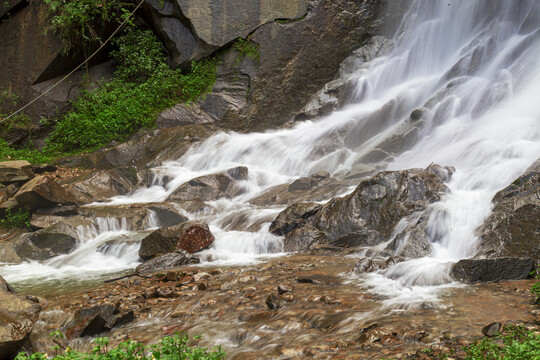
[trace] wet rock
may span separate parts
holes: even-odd
[[[503,324],[499,322],[496,322],[489,324],[482,328],[482,332],[485,336],[490,337],[492,337],[499,333],[501,333],[503,329]]]
[[[15,182],[22,182],[27,181],[31,179],[35,176],[32,170],[31,165],[28,161],[21,160],[19,161],[8,161],[0,162],[0,183],[9,184]]]
[[[405,222],[408,224],[405,229],[398,233],[390,243],[386,246],[385,250],[398,257],[417,258],[428,256],[432,250],[432,246],[426,229],[428,216],[424,213],[416,213],[404,218]]]
[[[413,169],[400,171],[383,171],[370,179],[362,181],[358,187],[348,196],[341,198],[335,198],[326,204],[303,224],[297,225],[298,228],[286,235],[284,244],[286,251],[306,251],[317,242],[325,242],[335,246],[345,247],[368,246],[376,245],[388,239],[400,220],[415,213],[419,213],[427,209],[428,205],[438,200],[448,189],[436,175],[428,171],[420,169]],[[286,218],[286,214],[290,213],[294,214],[294,207],[290,207],[283,212],[282,218]]]
[[[32,163],[31,168],[35,175],[36,174],[42,174],[48,172],[55,172],[57,169],[57,167],[53,165],[47,164],[33,164]]]
[[[79,204],[84,204],[107,200],[114,196],[126,194],[134,190],[137,182],[135,167],[132,171],[135,177],[131,179],[125,176],[124,171],[120,169],[106,170],[98,170],[77,178],[71,179],[66,186],[66,191],[74,197]]]
[[[16,295],[14,291],[4,279],[0,276],[0,358],[7,359],[14,357],[28,338],[41,311],[41,306],[32,301],[26,300]]]
[[[249,276],[245,276],[238,279],[238,283],[245,284],[257,282],[257,278],[252,275],[247,275]]]
[[[243,166],[238,167],[227,170],[227,174],[233,178],[233,179],[238,181],[247,180],[248,178],[248,168]]]
[[[315,203],[298,203],[290,206],[278,215],[275,220],[271,224],[269,230],[272,233],[278,235],[284,235],[292,231],[306,223],[318,213],[322,210],[323,206]]]
[[[183,249],[189,252],[189,250],[201,249],[207,246],[213,242],[214,238],[210,232],[206,224],[195,222],[186,222],[175,226],[163,228],[156,230],[142,240],[139,251],[139,255],[142,259],[146,260],[156,256],[172,252],[178,249]]]
[[[136,268],[136,273],[150,273],[154,272],[178,267],[189,264],[197,263],[198,259],[190,256],[186,251],[180,250],[176,250],[176,251],[159,256],[155,257],[154,258],[143,263]],[[174,281],[173,279],[168,281]]]
[[[437,164],[430,164],[426,169],[426,171],[428,171],[434,174],[442,181],[446,183],[450,180],[452,176],[455,171],[455,167],[449,166],[447,166],[443,167]]]
[[[188,221],[188,218],[180,213],[170,205],[162,204],[164,205],[159,205],[149,206],[147,209],[155,213],[160,227],[169,227],[173,226],[178,225],[187,221]]]
[[[164,281],[177,281],[178,279],[178,272],[168,271],[164,279]]]
[[[24,260],[45,260],[59,255],[71,253],[76,247],[80,241],[77,226],[82,225],[90,226],[91,222],[85,218],[79,217],[73,217],[71,218],[65,218],[53,225],[44,229],[34,232],[21,235],[12,242],[13,247],[17,255]]]
[[[178,188],[169,196],[168,201],[179,201],[196,200],[213,201],[222,198],[232,198],[244,192],[243,188],[238,183],[228,172],[224,172],[200,177],[193,179],[182,185]],[[231,171],[235,174],[235,168],[228,171]]]
[[[526,279],[534,268],[535,263],[534,259],[528,258],[496,258],[494,259],[471,259],[461,260],[452,267],[451,274],[454,279],[471,283],[478,282],[509,280],[517,280]]]
[[[325,233],[311,226],[306,226],[297,229],[287,234],[284,240],[284,245],[283,250],[286,252],[303,251],[307,251],[311,249],[314,245],[322,243],[327,243],[327,239]]]
[[[493,199],[494,206],[491,214],[477,232],[480,238],[477,257],[529,257],[540,259],[540,212],[540,160],[538,160],[520,177],[507,187],[497,193]]]
[[[278,308],[282,307],[283,304],[280,298],[277,296],[273,294],[269,295],[268,295],[265,302],[267,306],[270,310],[278,309]]]
[[[48,176],[39,175],[34,178],[23,185],[14,196],[14,205],[9,201],[3,204],[2,207],[6,207],[15,206],[19,208],[25,208],[30,210],[53,207],[61,205],[70,205],[75,203],[76,199],[65,191],[62,187]]]
[[[77,310],[74,314],[73,319],[66,325],[65,334],[68,339],[73,339],[78,337],[93,336],[110,330],[114,327],[128,322],[134,319],[134,313],[130,310],[122,314],[116,306],[105,304]]]
[[[330,174],[327,172],[320,172],[307,177],[303,177],[296,180],[288,187],[288,191],[304,191],[309,190],[318,185],[322,181],[329,178]]]
[[[289,293],[293,292],[294,288],[295,287],[289,284],[286,284],[282,283],[284,284],[279,284],[277,288],[279,296],[280,295],[285,294],[285,293]]]

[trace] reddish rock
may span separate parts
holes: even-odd
[[[177,244],[177,249],[185,250],[190,253],[194,253],[204,249],[214,242],[215,238],[212,234],[207,227],[205,228],[198,225],[194,225],[183,231],[183,233],[179,237]]]

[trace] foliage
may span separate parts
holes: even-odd
[[[63,116],[57,124],[49,140],[49,150],[60,152],[79,150],[93,150],[108,144],[114,140],[122,141],[140,129],[153,126],[157,114],[181,101],[194,101],[211,89],[216,77],[216,62],[211,59],[193,63],[189,73],[184,74],[179,70],[173,70],[168,67],[161,45],[153,33],[130,28],[121,38],[116,41],[120,48],[112,54],[118,62],[117,77],[95,90],[84,91],[78,99],[74,101],[72,110]]]
[[[16,94],[12,94],[5,90],[0,92],[0,120],[4,119],[4,117],[8,116],[10,112],[20,105],[18,97]],[[14,127],[26,127],[29,129],[31,124],[30,119],[28,116],[22,113],[18,113],[7,120],[0,123],[1,129],[5,129],[9,130]]]
[[[52,24],[52,29],[58,32],[64,41],[66,51],[82,42],[82,45],[86,45],[92,41],[100,41],[97,29],[111,23],[120,23],[123,18],[136,3],[132,0],[43,0],[48,6],[48,11]]]
[[[60,155],[59,153],[51,151],[48,149],[44,151],[27,147],[17,149],[9,146],[3,139],[0,139],[0,161],[22,160],[26,160],[32,163],[46,163],[50,162],[53,157]]]
[[[170,337],[163,338],[158,344],[147,346],[131,340],[127,340],[119,344],[117,348],[108,349],[109,342],[108,338],[98,338],[94,340],[95,346],[91,353],[81,353],[67,348],[63,353],[59,353],[59,347],[52,348],[57,354],[51,359],[60,360],[80,360],[84,359],[101,360],[164,360],[215,360],[224,359],[225,355],[223,351],[220,347],[215,348],[211,351],[204,348],[194,347],[190,346],[190,342],[187,335],[177,333]],[[37,353],[30,355],[20,353],[14,360],[44,360],[48,359],[47,354]],[[57,339],[61,337],[60,334],[54,333],[50,335]]]
[[[465,348],[467,355],[466,360],[495,360],[506,359],[523,360],[540,359],[540,335],[534,333],[521,326],[508,325],[503,334],[499,334],[491,338],[486,337]]]
[[[249,39],[238,38],[232,45],[235,50],[239,52],[240,56],[238,61],[242,61],[246,58],[250,58],[259,63],[260,61],[260,45],[254,42]]]
[[[0,219],[0,226],[7,229],[21,228],[30,228],[30,223],[31,217],[30,212],[26,209],[20,208],[16,210],[12,208],[8,208],[5,212],[5,216]]]

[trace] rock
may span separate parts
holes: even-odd
[[[485,326],[482,330],[483,334],[488,337],[492,337],[499,333],[501,333],[503,329],[503,324],[499,322],[495,322]]]
[[[73,339],[78,337],[93,336],[110,330],[114,327],[129,322],[134,318],[134,314],[131,310],[125,313],[120,313],[119,309],[113,305],[105,304],[77,310],[74,314],[73,319],[67,324],[64,332],[66,337],[69,339]]]
[[[227,170],[227,174],[232,178],[237,181],[244,181],[248,179],[248,168],[243,166],[238,167]]]
[[[215,238],[209,230],[207,225],[204,226],[194,225],[186,228],[186,230],[182,232],[178,239],[177,245],[177,249],[184,250],[190,253],[194,253],[198,251],[202,250],[206,248],[214,242]]]
[[[39,214],[32,214],[31,220],[31,224],[32,228],[37,229],[43,229],[54,225],[63,220],[65,218],[62,216],[51,215]]]
[[[449,166],[443,167],[437,164],[430,164],[426,169],[426,171],[428,171],[434,174],[442,181],[446,183],[450,180],[452,176],[455,171],[455,167]]]
[[[57,183],[48,176],[39,175],[24,184],[14,196],[14,205],[9,201],[3,204],[2,208],[13,206],[20,208],[25,208],[30,210],[53,207],[61,205],[70,205],[75,203],[76,199],[69,194]]]
[[[395,256],[410,258],[418,258],[428,256],[432,250],[432,246],[429,239],[427,231],[427,223],[429,216],[426,214],[423,213],[419,214],[413,214],[405,218],[405,221],[408,225],[401,232],[397,234],[391,242],[384,248]]]
[[[309,190],[316,186],[322,181],[329,178],[330,174],[326,172],[320,172],[307,177],[300,178],[296,180],[289,186],[288,191],[294,191],[298,190],[303,191]]]
[[[114,196],[120,195],[124,195],[134,190],[137,181],[135,168],[131,168],[135,178],[131,179],[126,176],[121,169],[105,170],[98,170],[77,178],[71,179],[66,186],[66,191],[76,199],[79,204],[86,204],[100,201],[104,201]]]
[[[79,225],[85,225],[90,226],[91,222],[85,218],[75,217],[74,218],[64,219],[49,227],[32,233],[23,234],[13,241],[12,243],[16,253],[21,259],[28,260],[45,260],[59,255],[71,253],[79,243],[79,234],[76,228]]]
[[[406,217],[421,213],[427,209],[428,205],[439,200],[441,195],[448,190],[439,178],[432,173],[421,169],[413,169],[400,171],[384,171],[369,179],[362,181],[352,193],[342,198],[335,198],[330,201],[305,221],[295,223],[295,230],[286,234],[284,245],[286,251],[306,251],[315,243],[330,243],[330,245],[344,247],[373,246],[388,240],[399,221]],[[286,224],[285,228],[291,227],[286,220],[289,214],[295,214],[297,205],[292,205],[279,215],[276,221],[275,229],[281,228],[276,224]],[[426,237],[419,236],[417,243],[411,243],[410,254],[419,253],[429,247],[429,243],[425,244]],[[410,229],[409,237],[414,229],[421,235],[424,228],[418,225]],[[294,220],[296,216],[289,216]]]
[[[306,227],[299,228],[287,234],[283,241],[284,241],[284,246],[283,250],[286,252],[301,251],[308,251],[313,245],[323,243],[327,243],[327,239],[325,233],[311,226],[304,226]]]
[[[477,257],[529,257],[540,259],[540,212],[540,159],[520,177],[507,187],[497,193],[493,199],[494,206],[490,215],[477,232],[480,239],[477,249]]]
[[[267,306],[270,310],[272,310],[280,308],[283,304],[281,300],[277,295],[271,294],[272,295],[268,295],[265,302]]]
[[[220,47],[240,37],[245,38],[263,24],[279,19],[294,19],[302,17],[306,14],[308,6],[308,0],[280,0],[269,3],[262,3],[256,2],[248,4],[241,0],[228,1],[224,3],[218,0],[197,1],[191,0],[176,0],[181,12],[189,21],[197,38],[210,45]]]
[[[34,174],[42,174],[48,172],[55,172],[57,169],[57,167],[49,164],[32,164],[31,167]]]
[[[180,201],[193,200],[214,201],[220,198],[232,198],[241,194],[245,191],[243,188],[239,186],[238,182],[227,172],[221,173],[203,176],[190,180],[179,187],[168,197],[167,201]]]
[[[496,281],[505,280],[519,280],[526,279],[534,268],[535,263],[534,259],[528,258],[496,258],[494,259],[471,259],[461,260],[454,265],[451,270],[451,274],[454,279],[471,283],[478,282]]]
[[[194,124],[212,123],[213,119],[196,104],[184,105],[186,104],[178,104],[173,107],[162,112],[158,117],[156,121],[156,127],[173,127]]]
[[[178,250],[173,252],[158,256],[141,264],[142,265],[137,266],[136,271],[138,273],[151,273],[168,269],[175,268],[188,264],[198,263],[198,259],[191,257],[186,251]]]
[[[276,235],[283,235],[287,234],[306,223],[322,210],[323,206],[321,204],[311,203],[297,203],[288,207],[277,216],[275,220],[271,224],[269,230],[272,233]]]
[[[207,225],[194,222],[186,222],[176,226],[156,230],[142,240],[139,255],[142,259],[147,260],[159,255],[166,254],[182,248],[187,251],[193,250],[197,251],[209,245],[213,242],[214,238],[210,232]]]
[[[183,215],[178,213],[174,208],[165,204],[162,205],[158,204],[156,205],[148,207],[148,210],[154,212],[160,227],[169,227],[181,224],[182,223],[188,221],[187,217]]]
[[[277,290],[278,288],[278,294],[281,295],[287,293],[289,293],[293,292],[294,288],[295,287],[289,284],[279,284]]]
[[[0,183],[9,184],[15,182],[22,182],[27,181],[34,178],[34,174],[32,170],[31,165],[28,161],[21,160],[19,161],[8,161],[0,162]]]
[[[31,301],[23,299],[15,294],[13,290],[4,279],[0,276],[0,358],[5,359],[11,359],[18,353],[22,346],[29,338],[29,336],[38,318],[41,311],[41,306]]]

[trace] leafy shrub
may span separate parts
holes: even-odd
[[[39,150],[26,147],[17,149],[9,146],[3,139],[0,139],[0,161],[22,160],[26,160],[32,163],[46,163],[50,162],[55,155],[59,155],[52,152],[44,151]]]
[[[531,289],[531,293],[535,295],[536,295],[536,302],[538,303],[540,300],[540,281],[537,281],[536,283],[532,285]],[[540,280],[540,264],[537,269],[537,270],[532,272],[531,275],[535,276],[535,279]]]
[[[7,229],[21,228],[30,228],[30,223],[31,217],[30,212],[26,209],[18,208],[20,209],[15,210],[12,208],[8,208],[5,212],[5,216],[0,219],[0,226]]]
[[[187,335],[177,334],[172,336],[163,338],[158,344],[145,346],[140,343],[130,340],[120,343],[118,347],[108,350],[108,344],[109,342],[107,338],[98,338],[94,340],[95,346],[91,354],[82,353],[68,349],[64,352],[53,357],[56,360],[78,360],[82,359],[103,360],[164,360],[217,360],[224,359],[225,354],[220,347],[215,348],[211,351],[205,348],[193,347],[189,347],[189,339]],[[30,355],[20,353],[14,360],[48,360],[47,354],[37,353]],[[58,351],[58,347],[54,347],[53,350]]]
[[[153,126],[157,114],[181,101],[194,101],[202,95],[210,90],[216,78],[216,62],[212,59],[192,63],[190,73],[184,74],[178,69],[174,71],[168,67],[161,43],[151,31],[142,31],[131,27],[124,35],[116,41],[120,48],[112,53],[118,63],[117,77],[97,89],[83,92],[73,104],[73,109],[62,117],[58,123],[49,140],[49,150],[59,152],[93,150],[108,144],[113,140],[122,141],[140,129]]]

